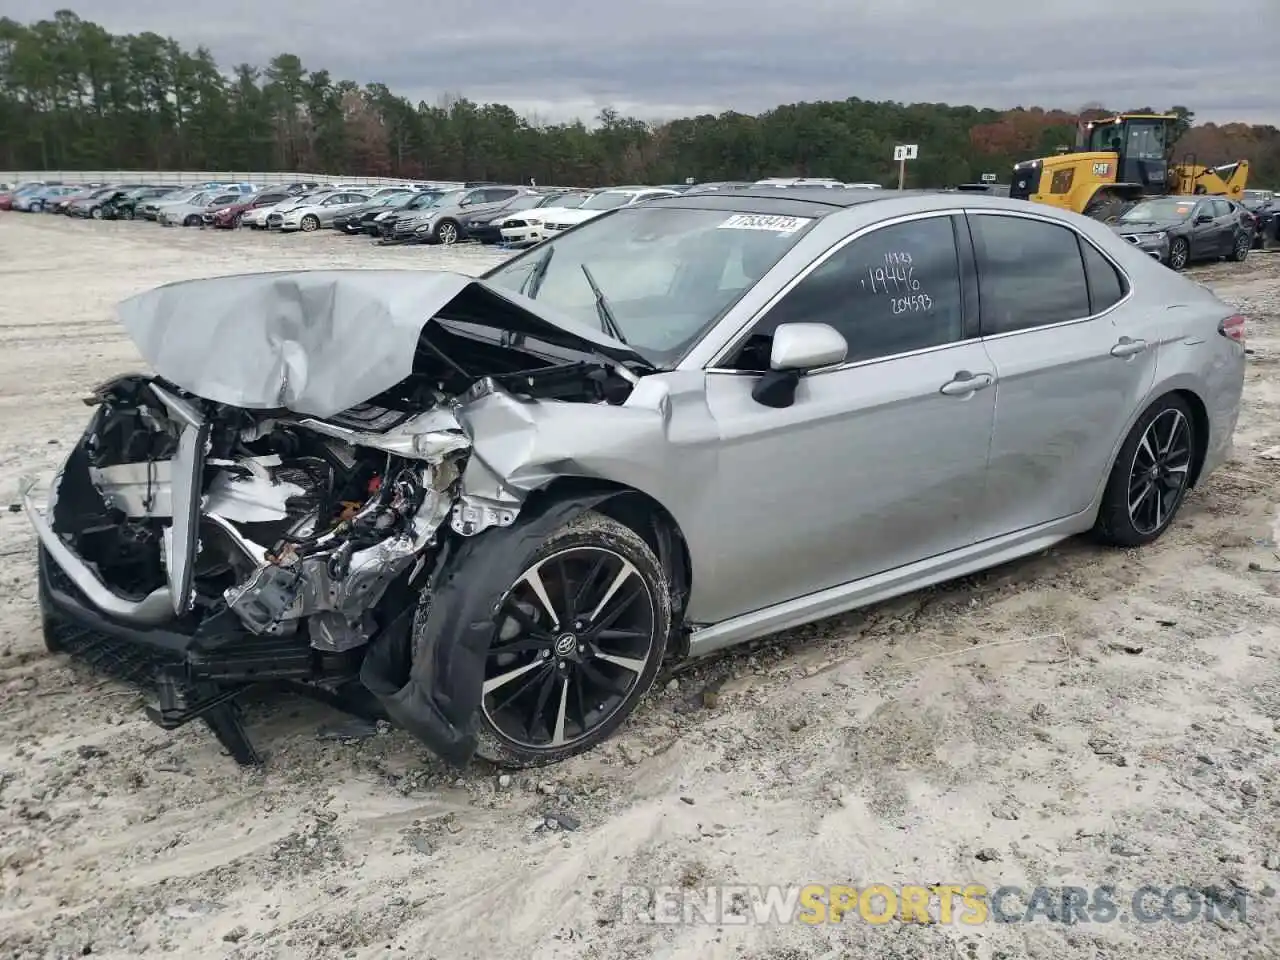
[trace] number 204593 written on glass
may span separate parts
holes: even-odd
[[[892,310],[895,315],[910,312],[927,311],[932,306],[932,300],[926,293],[920,293],[921,282],[915,278],[911,254],[904,252],[891,252],[884,255],[883,265],[869,266],[861,283],[862,288],[873,294],[881,293],[894,295]]]

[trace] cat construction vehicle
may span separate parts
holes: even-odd
[[[1194,155],[1186,154],[1179,163],[1172,162],[1176,126],[1180,118],[1173,114],[1124,114],[1079,124],[1075,150],[1065,150],[1054,156],[1020,162],[1014,167],[1009,196],[1064,208],[1104,221],[1114,218],[1136,200],[1150,196],[1208,194],[1240,200],[1247,184],[1249,165],[1247,159],[1211,168],[1198,164]]]

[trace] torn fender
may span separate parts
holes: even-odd
[[[481,705],[485,663],[496,627],[493,614],[512,583],[520,576],[530,553],[556,530],[613,495],[606,491],[544,502],[524,512],[518,524],[462,540],[457,548],[442,560],[416,609],[407,610],[371,645],[361,668],[361,682],[377,696],[393,721],[426,743],[437,755],[454,766],[466,766],[477,748],[476,715]]]

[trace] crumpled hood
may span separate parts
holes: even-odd
[[[388,390],[411,374],[421,330],[454,302],[467,298],[468,320],[617,361],[647,362],[630,348],[603,333],[547,310],[535,301],[462,274],[441,271],[348,269],[260,273],[170,283],[126,300],[118,307],[119,318],[144,357],[158,375],[199,397],[249,409],[285,409],[317,417],[329,417]]]

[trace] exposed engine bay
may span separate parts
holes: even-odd
[[[171,611],[154,602],[137,605],[129,619],[153,625],[174,618],[202,618],[225,606],[251,633],[272,637],[304,633],[314,649],[341,652],[365,645],[379,628],[375,611],[388,586],[416,566],[421,570],[444,535],[473,536],[490,527],[511,525],[518,512],[509,505],[494,507],[463,495],[460,482],[472,446],[443,397],[424,398],[422,383],[401,386],[396,410],[368,403],[325,421],[280,411],[252,411],[198,400],[161,381],[135,375],[106,384],[91,400],[97,407],[83,439],[58,479],[51,525],[112,591],[129,598],[152,598],[169,591]],[[469,392],[473,397],[497,385],[485,379]],[[184,449],[184,439],[194,434],[203,450]],[[548,369],[553,392],[563,371]],[[420,404],[429,408],[418,415],[402,409]],[[184,551],[190,551],[190,570],[183,574]],[[195,520],[189,538],[183,520]],[[522,371],[527,386],[537,379]]]

